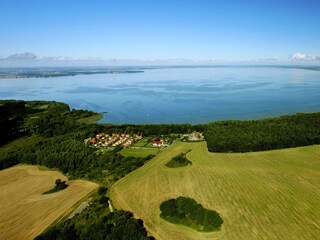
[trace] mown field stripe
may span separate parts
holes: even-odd
[[[147,164],[116,183],[111,189],[111,197],[118,207],[133,211],[138,217],[143,219],[150,233],[159,239],[280,239],[316,239],[320,232],[320,221],[318,217],[320,213],[320,146],[315,146],[262,152],[229,154],[219,153],[208,153],[205,142],[200,143],[178,143],[156,157]],[[208,234],[202,234],[184,227],[171,224],[159,218],[159,207],[162,201],[182,195],[193,198],[207,208],[215,210],[224,218],[224,224],[220,232]],[[164,164],[174,156],[189,149],[193,149],[187,156],[194,163],[190,167],[171,169],[166,168]]]

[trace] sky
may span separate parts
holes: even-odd
[[[204,63],[233,62],[297,62],[320,63],[320,0],[270,0],[266,1],[254,0],[153,0],[15,0],[0,0],[0,65],[11,64],[16,64],[20,61],[35,61],[40,62],[65,61],[74,62],[81,61],[85,63],[106,61],[118,63],[124,62],[139,63],[153,62],[158,63],[193,62]]]

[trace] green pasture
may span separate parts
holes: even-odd
[[[206,142],[190,143],[177,142],[158,155],[142,167],[129,174],[124,178],[115,183],[110,190],[110,196],[116,208],[120,208],[134,212],[136,217],[142,219],[151,235],[160,240],[174,239],[187,240],[215,239],[246,240],[254,239],[309,240],[319,239],[320,233],[320,145],[262,152],[242,153],[208,153]],[[189,197],[194,199],[208,209],[213,209],[219,213],[224,222],[220,231],[209,233],[199,232],[188,227],[167,222],[160,217],[160,204],[164,201],[181,196]],[[179,153],[184,153],[191,149],[186,158],[191,160],[193,164],[187,167],[179,168],[169,168],[164,165]]]

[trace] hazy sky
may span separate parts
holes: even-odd
[[[160,59],[183,58],[196,60],[211,59],[218,59],[230,61],[241,60],[268,59],[287,59],[291,58],[313,60],[320,59],[320,0],[314,0],[254,0],[250,1],[204,0],[105,0],[0,0],[0,57],[4,58],[12,54],[28,52],[33,53],[40,57],[46,57],[99,58],[108,59],[112,58],[129,59]]]

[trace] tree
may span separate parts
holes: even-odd
[[[101,195],[105,195],[107,191],[107,188],[103,186],[100,186],[98,189],[98,194]]]

